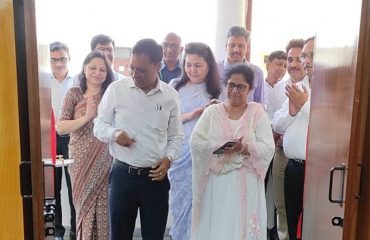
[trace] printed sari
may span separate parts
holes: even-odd
[[[107,144],[100,141],[93,135],[93,121],[90,121],[77,130],[70,134],[69,153],[70,158],[74,159],[74,162],[69,169],[72,180],[73,199],[76,211],[76,229],[77,239],[90,240],[109,240],[108,189],[108,177],[112,161]],[[62,107],[60,120],[68,120],[80,118],[85,115],[87,100],[79,88],[71,88],[66,95]],[[100,94],[94,96],[95,103],[99,104],[101,98]]]

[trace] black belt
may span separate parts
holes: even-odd
[[[153,169],[149,167],[145,168],[138,167],[127,164],[119,160],[115,159],[114,158],[113,163],[116,165],[129,173],[129,174],[137,176],[147,176],[150,174],[150,170],[152,170]]]
[[[305,164],[305,160],[299,159],[289,159],[293,161],[294,161],[303,165]]]

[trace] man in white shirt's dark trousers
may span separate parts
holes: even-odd
[[[167,176],[167,172],[170,167],[172,161],[178,157],[180,151],[182,138],[182,128],[178,94],[174,89],[159,80],[158,73],[161,67],[162,54],[162,47],[151,39],[144,39],[137,42],[133,48],[130,63],[131,78],[119,80],[112,83],[106,91],[99,106],[98,115],[95,120],[94,133],[98,139],[109,143],[111,153],[114,158],[110,176],[109,188],[110,236],[111,240],[132,239],[138,210],[140,214],[142,234],[143,240],[163,240],[168,214],[168,194],[170,186]]]

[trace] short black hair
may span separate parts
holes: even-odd
[[[97,35],[95,35],[92,39],[90,43],[91,49],[92,51],[95,50],[95,49],[98,44],[105,45],[111,43],[112,43],[113,47],[115,47],[115,43],[113,39],[107,35],[101,34]]]
[[[134,55],[143,54],[148,56],[151,62],[156,64],[161,62],[163,57],[163,53],[162,46],[158,44],[155,40],[151,39],[141,39],[133,46],[132,50],[132,54]]]
[[[69,59],[70,59],[69,47],[64,43],[59,41],[55,41],[57,42],[50,43],[49,46],[49,51],[52,52],[60,50],[64,50],[66,53]]]
[[[226,71],[225,75],[227,80],[228,80],[235,74],[240,74],[244,77],[244,81],[249,85],[249,89],[252,90],[254,87],[254,73],[252,69],[248,66],[244,64],[238,64],[234,66],[230,69],[231,70]]]
[[[304,44],[304,40],[302,39],[292,39],[292,41],[291,39],[286,47],[286,53],[288,53],[291,48],[299,48],[303,49]]]
[[[236,37],[240,37],[241,36],[245,38],[246,42],[249,42],[250,38],[250,31],[246,30],[244,27],[238,26],[233,26],[228,30],[227,35],[227,39],[228,39],[232,36]]]
[[[287,56],[286,52],[279,50],[278,51],[274,51],[271,53],[270,54],[267,59],[267,61],[271,62],[275,59],[280,59],[278,60],[284,59],[282,60],[287,60]]]

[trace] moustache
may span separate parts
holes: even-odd
[[[295,67],[293,67],[289,69],[289,72],[294,70],[299,71],[299,69]]]

